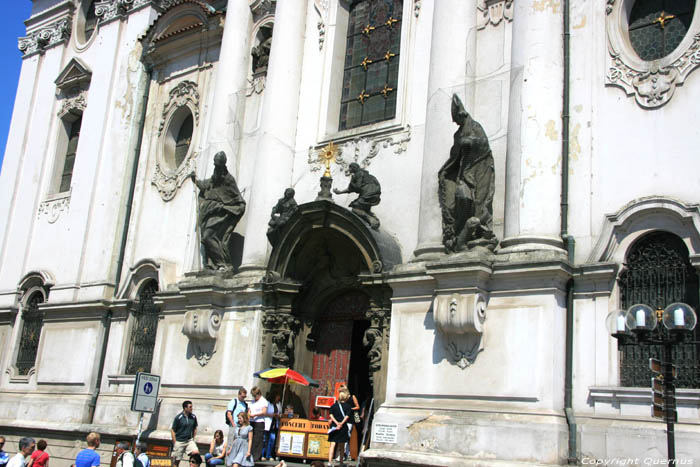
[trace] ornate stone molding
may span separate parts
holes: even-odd
[[[276,5],[277,0],[252,0],[250,3],[250,8],[253,15],[254,21],[257,22],[264,18],[264,17],[274,15],[275,11]]]
[[[248,97],[255,93],[256,94],[260,94],[264,91],[266,83],[266,72],[262,72],[253,74],[251,78],[247,80],[249,85],[246,94]]]
[[[70,191],[43,201],[39,206],[37,216],[39,220],[44,214],[47,218],[48,222],[52,224],[56,222],[60,216],[62,212],[66,211],[67,213],[70,205],[71,193]]]
[[[422,0],[415,0],[414,3],[414,14],[416,18],[418,18],[420,14]]]
[[[134,5],[134,0],[103,0],[95,3],[95,14],[101,22],[108,22],[117,19],[125,19],[128,12]]]
[[[294,341],[301,328],[301,322],[299,318],[286,312],[266,312],[263,316],[263,329],[265,333],[271,335],[272,344],[270,355],[270,367],[292,367],[294,362]]]
[[[192,151],[185,159],[178,169],[175,172],[163,170],[161,163],[157,160],[153,177],[151,182],[157,189],[163,201],[169,201],[174,198],[178,190],[191,173],[196,172],[196,159],[198,154]]]
[[[169,118],[173,111],[180,107],[187,105],[191,108],[196,123],[199,123],[199,104],[200,96],[198,90],[197,84],[188,80],[178,83],[169,93],[169,98],[162,112],[162,116],[158,131],[159,137],[162,133]]]
[[[62,118],[74,111],[84,112],[87,106],[87,91],[83,90],[76,94],[70,95],[63,99],[63,102],[58,113],[58,117]]]
[[[222,320],[222,313],[217,310],[195,310],[189,311],[185,314],[185,320],[182,331],[189,339],[189,343],[190,349],[200,365],[205,366],[211,359],[216,351],[216,345],[218,334]]]
[[[608,69],[605,80],[606,85],[617,86],[623,89],[628,96],[634,95],[636,101],[642,108],[653,109],[662,106],[672,98],[676,88],[684,82],[688,75],[700,65],[700,32],[696,26],[691,29],[678,47],[670,54],[660,59],[652,61],[641,60],[632,47],[627,30],[627,17],[623,1],[607,0],[606,13],[608,52],[607,64]],[[697,4],[695,14],[699,14]]]
[[[329,7],[329,0],[315,0],[314,3],[315,8],[319,16],[319,19],[317,23],[317,27],[319,35],[319,50],[322,50],[325,41],[326,29],[326,24],[328,19]]]
[[[512,21],[513,17],[513,0],[479,0],[477,7],[480,16],[477,21],[477,29],[482,30],[489,24],[496,26],[504,20],[508,22]]]
[[[409,125],[405,130],[390,135],[374,136],[366,136],[353,139],[337,144],[336,163],[341,166],[345,173],[349,176],[349,165],[354,162],[359,164],[361,168],[365,168],[369,166],[371,162],[380,152],[383,149],[393,148],[394,154],[401,154],[407,150],[407,146],[411,139],[411,129]],[[314,172],[320,171],[324,166],[320,160],[318,154],[318,148],[309,147],[308,162],[311,166],[311,171]]]
[[[452,362],[460,368],[465,369],[474,363],[479,352],[483,351],[482,340],[483,325],[485,318],[486,298],[482,293],[468,294],[460,294],[455,293],[448,295],[438,295],[434,302],[434,318],[437,329],[443,336],[445,348]]]
[[[42,53],[49,48],[64,43],[71,37],[72,14],[68,16],[42,27],[37,30],[32,32],[25,37],[18,38],[18,49],[23,52],[23,57],[27,57],[38,53]]]

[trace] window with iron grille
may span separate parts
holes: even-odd
[[[158,315],[159,311],[154,302],[154,296],[158,291],[158,284],[156,280],[149,280],[141,289],[136,306],[132,313],[132,324],[128,355],[125,374],[135,374],[138,372],[150,372],[155,344],[159,316]]]
[[[679,237],[665,232],[653,232],[642,237],[631,247],[619,279],[621,306],[626,309],[635,304],[646,304],[655,309],[664,308],[674,302],[685,302],[697,310],[698,304],[698,275],[690,263],[687,247]],[[621,368],[621,386],[648,387],[652,375],[648,367],[650,357],[661,359],[663,348],[657,345],[633,345],[620,347],[622,355]],[[700,388],[700,347],[696,344],[681,344],[673,347],[673,361],[678,367],[677,387],[690,388]],[[666,333],[665,326],[658,326],[657,332]],[[696,327],[694,340],[698,340],[700,333]]]
[[[28,375],[30,370],[35,366],[37,354],[44,317],[43,312],[39,309],[38,305],[44,302],[44,295],[38,291],[32,294],[26,302],[22,312],[22,328],[16,362],[17,371],[19,375]]]
[[[394,118],[396,113],[403,0],[359,0],[351,3],[349,14],[339,128],[343,130]]]

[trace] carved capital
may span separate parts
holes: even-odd
[[[87,105],[87,91],[80,91],[71,95],[67,95],[63,100],[61,106],[57,115],[60,119],[64,117],[73,111],[77,111],[81,113],[86,109]]]
[[[118,18],[125,19],[128,12],[134,5],[134,0],[102,0],[95,3],[95,15],[99,18],[101,22],[107,22]]]
[[[70,205],[71,193],[70,191],[43,201],[39,206],[37,214],[37,218],[46,217],[49,223],[54,224],[63,212],[67,212]]]
[[[477,7],[479,14],[477,22],[477,29],[484,29],[488,25],[496,26],[504,20],[508,22],[512,21],[513,17],[513,0],[479,0]]]
[[[18,49],[23,52],[23,57],[27,57],[38,53],[42,53],[48,48],[64,43],[70,38],[72,19],[72,15],[63,18],[32,32],[27,36],[18,39]]]
[[[168,101],[164,107],[161,120],[159,127],[158,134],[161,135],[167,122],[167,118],[171,115],[174,110],[185,105],[189,105],[193,112],[196,124],[199,122],[199,106],[200,96],[198,90],[197,84],[188,80],[181,82],[170,91]]]
[[[266,16],[270,16],[274,15],[276,6],[277,0],[252,0],[250,3],[250,7],[255,22],[259,21]]]

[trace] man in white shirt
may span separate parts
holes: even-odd
[[[128,443],[122,441],[116,444],[116,452],[118,457],[116,467],[133,467],[134,463],[134,455],[129,449]]]
[[[25,467],[25,459],[32,454],[35,449],[35,440],[32,438],[24,437],[19,440],[19,452],[9,460],[6,467]]]
[[[141,462],[142,467],[150,467],[150,460],[146,452],[146,444],[140,441],[137,441],[134,446],[134,454],[136,458]]]

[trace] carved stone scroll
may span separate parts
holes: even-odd
[[[63,18],[39,29],[31,33],[27,36],[18,38],[18,49],[23,52],[25,58],[38,53],[43,53],[46,49],[66,42],[70,37],[71,33],[72,15]]]
[[[188,311],[185,315],[185,320],[182,331],[190,340],[190,349],[200,366],[205,366],[211,359],[216,350],[216,344],[219,330],[222,320],[222,313],[217,310],[194,310]]]
[[[434,301],[434,318],[437,329],[443,337],[445,348],[452,362],[463,370],[474,363],[479,352],[483,351],[482,340],[483,326],[487,304],[485,296],[481,293],[469,294],[459,294],[455,293],[448,295],[438,295]]]

